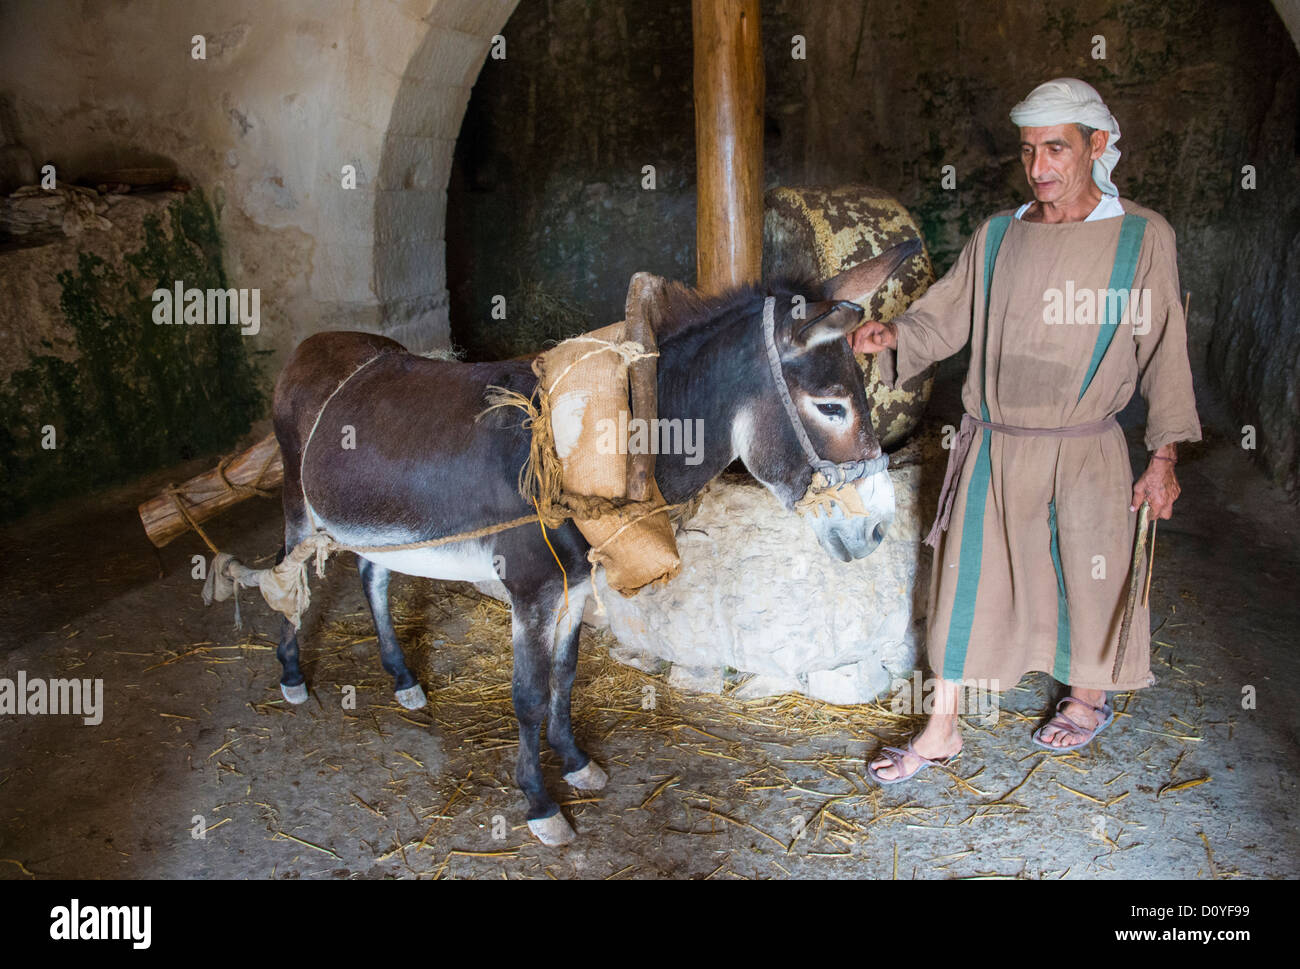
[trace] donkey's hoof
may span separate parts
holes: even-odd
[[[561,812],[556,813],[548,818],[528,820],[528,827],[535,837],[545,845],[556,846],[568,844],[576,838],[576,834]]]
[[[305,702],[308,698],[308,691],[304,682],[293,686],[289,686],[282,683],[280,686],[282,694],[286,701],[295,705],[299,705]]]
[[[591,758],[587,765],[581,769],[564,775],[564,780],[576,789],[586,791],[594,791],[603,789],[608,781],[607,773]]]
[[[427,698],[421,686],[417,684],[412,687],[395,691],[395,695],[399,703],[408,710],[417,710],[423,708],[427,703]]]

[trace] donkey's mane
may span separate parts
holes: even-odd
[[[659,292],[649,311],[649,321],[660,343],[688,334],[703,330],[711,324],[731,318],[741,311],[752,311],[769,296],[786,297],[801,295],[811,300],[819,297],[822,282],[811,276],[785,275],[757,283],[743,284],[716,295],[705,294],[694,288],[676,281],[671,282]]]

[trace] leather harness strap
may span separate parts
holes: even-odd
[[[821,472],[825,482],[824,488],[835,488],[845,483],[887,469],[889,456],[883,452],[875,458],[852,462],[836,463],[820,458],[808,435],[789,392],[775,338],[775,297],[768,296],[765,301],[762,320],[767,358],[777,392],[790,424],[810,466],[817,472]]]

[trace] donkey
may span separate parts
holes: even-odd
[[[708,299],[683,286],[659,286],[647,311],[659,344],[657,372],[658,414],[662,419],[701,420],[705,433],[700,453],[658,455],[656,481],[669,504],[688,500],[737,458],[789,510],[807,493],[815,471],[857,466],[863,472],[855,485],[868,514],[849,517],[821,514],[812,520],[820,545],[841,561],[864,557],[879,545],[894,514],[893,494],[880,445],[872,427],[861,374],[845,337],[862,322],[863,304],[921,244],[914,239],[823,283],[785,280],[741,287]],[[285,550],[322,528],[338,542],[363,547],[412,544],[508,522],[533,512],[517,490],[518,474],[528,455],[530,437],[513,410],[484,412],[487,387],[503,387],[529,397],[537,385],[528,358],[482,363],[439,361],[412,354],[392,339],[358,332],[325,332],[306,339],[293,353],[274,387],[274,425],[284,461]],[[381,661],[403,706],[417,710],[427,699],[403,657],[390,617],[388,589],[391,572],[439,579],[477,581],[500,579],[510,596],[513,648],[512,698],[520,733],[515,778],[527,801],[528,827],[544,844],[566,844],[576,836],[545,786],[539,760],[542,721],[569,784],[580,790],[600,790],[607,775],[575,740],[570,711],[581,619],[590,590],[586,542],[571,521],[544,534],[536,523],[437,547],[358,554],[359,572],[378,636]],[[283,696],[294,704],[307,700],[296,627],[286,618],[277,651]],[[557,559],[569,577],[568,610],[564,609],[564,580]]]

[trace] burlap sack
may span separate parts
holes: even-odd
[[[623,321],[564,342],[542,355],[539,377],[548,396],[551,427],[556,452],[562,467],[562,490],[568,494],[620,499],[627,494],[627,465],[626,442],[618,442],[619,415],[628,411],[628,363],[614,350],[601,347],[596,341],[623,342]]]
[[[673,578],[681,569],[673,527],[666,511],[653,512],[667,505],[657,486],[652,483],[650,500],[615,510],[610,500],[626,499],[628,458],[625,432],[630,415],[628,365],[625,357],[600,343],[622,344],[626,336],[623,321],[564,342],[541,356],[537,366],[550,440],[538,445],[545,450],[552,446],[560,464],[559,492],[553,499],[567,511],[592,548],[592,562],[603,567],[610,587],[629,597],[648,584]],[[538,469],[541,493],[550,494],[552,477],[541,460]]]
[[[652,481],[650,503],[594,518],[575,518],[575,523],[592,547],[592,560],[604,567],[608,585],[627,597],[631,597],[642,588],[652,583],[671,580],[682,569],[676,546],[674,530],[666,510],[647,515],[647,505],[666,508],[666,503],[656,483]]]

